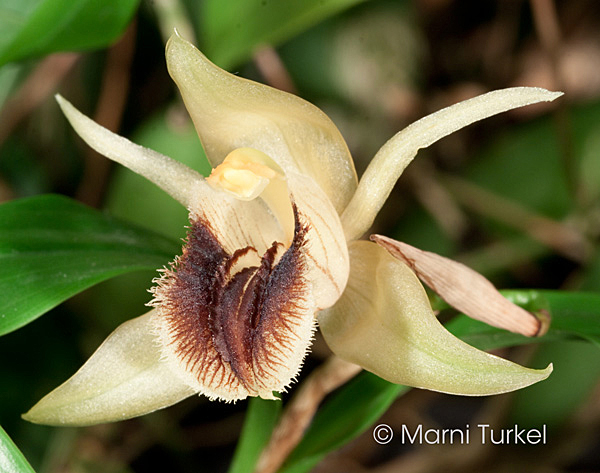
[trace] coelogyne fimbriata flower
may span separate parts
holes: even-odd
[[[403,261],[401,243],[378,236],[372,241],[359,240],[369,228],[401,173],[420,149],[473,122],[510,109],[537,102],[553,100],[561,94],[535,88],[514,88],[492,92],[444,109],[417,122],[396,135],[381,148],[358,183],[350,153],[336,126],[318,108],[292,95],[231,75],[212,64],[193,46],[175,34],[165,48],[169,72],[178,85],[214,170],[208,179],[172,159],[117,136],[85,117],[61,96],[57,100],[76,131],[92,148],[154,182],[189,210],[190,226],[182,254],[156,279],[150,312],[120,325],[73,377],[41,400],[23,417],[37,423],[82,425],[124,419],[163,408],[196,393],[228,401],[254,396],[270,399],[288,387],[298,373],[317,325],[334,353],[390,381],[443,392],[470,395],[488,395],[517,389],[546,378],[552,369],[531,370],[473,348],[452,336],[435,318],[426,295],[414,272]],[[539,322],[527,312],[516,312],[503,319],[517,321],[518,330],[533,336],[539,328]],[[425,281],[436,276],[427,273],[428,260],[413,266]],[[475,311],[470,315],[488,320],[495,317]]]

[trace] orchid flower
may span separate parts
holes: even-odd
[[[420,149],[473,122],[507,110],[537,102],[553,100],[561,94],[535,88],[513,88],[492,92],[447,108],[422,119],[395,135],[380,149],[359,182],[348,148],[337,128],[321,110],[299,98],[228,73],[215,66],[194,47],[176,34],[165,47],[168,70],[177,84],[214,170],[207,178],[166,156],[135,144],[99,126],[58,95],[57,100],[76,132],[95,150],[152,181],[189,210],[190,226],[181,254],[155,280],[150,311],[119,326],[74,376],[42,399],[23,417],[31,422],[61,425],[84,425],[125,419],[163,408],[195,394],[232,402],[252,395],[273,400],[293,382],[308,351],[317,325],[334,354],[390,381],[431,390],[466,395],[488,395],[518,389],[546,378],[553,369],[533,370],[473,348],[451,335],[436,319],[425,292],[413,269],[425,280],[440,278],[426,269],[430,266],[393,240],[375,236],[372,241],[362,240],[402,172]],[[536,318],[525,311],[511,316],[524,319],[530,336],[540,329]],[[469,299],[469,289],[488,291],[481,282],[461,288],[458,300]],[[469,269],[437,257],[459,274],[475,274]],[[493,321],[486,308],[469,315]]]

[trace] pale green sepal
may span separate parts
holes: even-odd
[[[81,113],[69,102],[60,95],[56,95],[56,99],[65,115],[77,133],[89,146],[102,155],[127,167],[155,184],[188,208],[196,186],[203,181],[203,176],[179,162],[153,150],[138,145],[108,130]]]
[[[185,384],[171,371],[169,366],[161,357],[161,353],[155,338],[152,320],[154,310],[144,315],[128,321],[119,326],[104,342],[76,374],[37,403],[30,411],[22,416],[26,420],[39,424],[81,426],[122,420],[145,414],[174,404],[192,395],[196,392]]]
[[[389,381],[400,384],[453,394],[468,395],[491,395],[515,390],[545,379],[552,372],[552,364],[543,370],[530,369],[473,348],[450,334],[438,321],[432,311],[424,289],[412,271],[403,263],[397,260],[376,244],[358,240],[350,245],[351,272],[346,290],[335,306],[320,313],[318,318],[320,327],[326,341],[335,354],[348,361],[355,363]]]
[[[552,101],[563,94],[559,92],[551,92],[541,88],[525,87],[517,87],[493,91],[445,108],[427,116],[410,125],[391,138],[377,153],[362,176],[356,192],[341,216],[347,239],[351,241],[361,237],[370,227],[379,211],[385,202],[396,182],[406,167],[416,155],[418,150],[429,146],[440,139],[458,130],[475,122],[512,109],[544,101]]]
[[[323,112],[313,105],[291,94],[230,74],[213,64],[192,45],[176,34],[171,37],[166,48],[167,69],[178,86],[211,163],[215,168],[233,149],[246,147],[259,150],[268,155],[287,173],[292,171],[311,176],[327,194],[338,213],[347,205],[357,185],[357,180],[353,162],[346,144],[337,128]]]

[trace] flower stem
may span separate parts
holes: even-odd
[[[260,456],[255,473],[273,473],[277,471],[290,453],[299,442],[324,397],[356,375],[361,370],[359,366],[345,361],[337,357],[333,356],[312,372],[306,380],[302,383],[297,392],[287,406],[267,445]]]

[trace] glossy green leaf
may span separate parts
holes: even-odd
[[[127,25],[140,0],[5,0],[0,3],[0,65],[13,61],[58,51],[72,50],[83,50],[104,47],[115,41]]]
[[[232,463],[229,469],[229,473],[248,473],[253,471],[259,456],[261,452],[268,442],[280,414],[282,405],[281,401],[266,400],[258,397],[254,397],[249,400],[248,407],[244,424],[240,439],[236,449]]]
[[[5,473],[34,473],[33,469],[23,455],[4,430],[0,426],[0,472]]]
[[[553,320],[547,333],[544,337],[530,338],[495,328],[461,315],[446,324],[446,328],[457,336],[471,345],[484,350],[530,343],[566,339],[578,338],[588,340],[600,346],[600,293],[583,293],[557,291],[517,290],[501,292],[515,303],[531,311],[542,309],[548,310]]]
[[[178,243],[160,236],[150,231],[118,220],[62,196],[46,195],[9,202],[0,206],[0,291],[3,295],[3,301],[0,307],[0,334],[4,334],[21,327],[75,294],[97,283],[117,275],[136,270],[161,268],[181,250]]]
[[[205,0],[199,15],[202,43],[202,49],[211,60],[223,68],[229,68],[249,58],[256,49],[264,44],[276,45],[323,20],[365,0]]]
[[[366,430],[381,416],[398,396],[408,391],[407,387],[390,383],[368,372],[362,372],[327,400],[317,413],[303,439],[292,453],[279,473],[295,473],[308,472],[328,453],[340,447]]]

